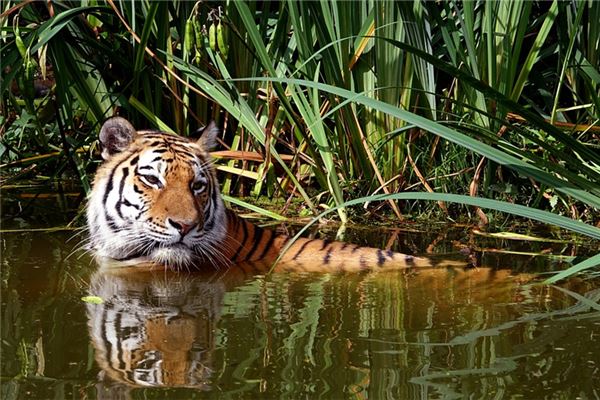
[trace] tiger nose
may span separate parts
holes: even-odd
[[[187,224],[183,222],[173,220],[169,218],[167,220],[170,225],[177,229],[179,233],[183,236],[187,234],[194,226],[194,224]]]

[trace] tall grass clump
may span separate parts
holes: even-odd
[[[11,177],[34,164],[37,171],[50,171],[57,177],[75,173],[86,191],[99,124],[114,112],[129,117],[137,127],[152,127],[187,135],[214,118],[223,128],[223,150],[217,153],[225,195],[279,196],[290,200],[298,196],[313,215],[321,208],[334,208],[342,222],[353,216],[344,204],[352,199],[383,194],[389,210],[400,217],[438,213],[452,218],[473,210],[481,223],[488,223],[489,213],[453,205],[440,193],[491,198],[597,224],[600,216],[599,38],[600,2],[420,2],[374,1],[352,2],[143,2],[92,1],[37,3],[5,2],[2,14],[2,163]],[[435,194],[436,203],[392,201],[394,193],[419,192]],[[47,79],[50,83],[45,93],[36,93],[35,85]]]

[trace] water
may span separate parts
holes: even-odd
[[[399,230],[348,230],[347,240],[412,252],[457,253],[456,240],[483,250],[482,267],[353,274],[300,273],[256,274],[247,268],[191,274],[102,272],[89,255],[75,251],[79,244],[72,231],[41,232],[35,231],[2,233],[1,399],[60,398],[112,399],[123,398],[369,398],[374,399],[479,398],[599,398],[600,390],[600,281],[576,277],[557,286],[535,286],[536,272],[565,267],[552,258],[513,254],[548,252],[570,256],[598,251],[591,244],[514,242],[467,235],[465,229],[433,225],[428,233]],[[9,200],[4,202],[3,217],[21,213],[20,218],[5,219],[2,229],[33,228],[55,225],[72,212],[67,200],[59,211],[48,207],[22,212]],[[83,295],[103,298],[101,305],[82,301]]]

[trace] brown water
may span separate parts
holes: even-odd
[[[500,241],[469,234],[465,229],[432,224],[425,233],[403,230],[348,230],[346,240],[408,252],[457,253],[456,241],[480,250],[481,267],[354,274],[329,273],[254,275],[238,269],[191,274],[145,273],[102,273],[88,254],[77,252],[78,240],[71,231],[43,232],[34,231],[2,233],[1,310],[1,399],[122,398],[369,398],[373,399],[472,398],[546,398],[600,398],[600,283],[597,279],[575,278],[556,286],[533,285],[537,272],[566,267],[551,257],[513,254],[545,252],[570,256],[594,253],[594,244]],[[32,228],[58,224],[64,214],[48,207],[25,212],[14,202],[4,202],[3,217],[20,215],[3,221],[3,229]],[[105,300],[100,304],[85,303],[82,296],[95,295]],[[312,234],[333,237],[330,232]],[[73,211],[63,203],[63,211]]]

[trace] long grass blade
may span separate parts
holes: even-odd
[[[250,81],[260,80],[286,82],[290,84],[300,85],[321,90],[350,100],[378,110],[381,112],[400,119],[433,133],[447,140],[488,158],[500,164],[548,185],[589,205],[600,209],[600,198],[582,189],[578,188],[571,183],[547,173],[536,166],[510,155],[505,152],[483,143],[445,126],[394,106],[344,89],[306,80],[269,78],[254,78],[242,79]]]

